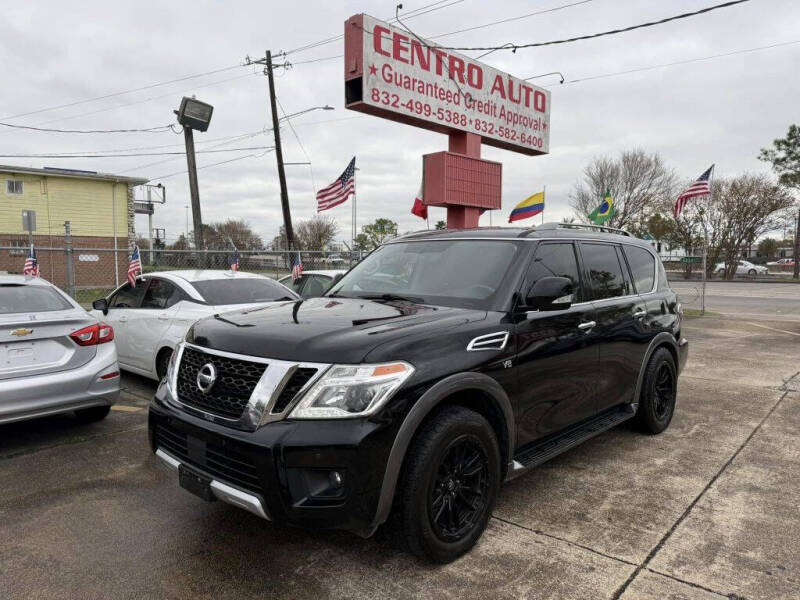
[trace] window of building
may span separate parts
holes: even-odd
[[[595,299],[602,299],[630,295],[630,291],[614,246],[609,244],[581,244],[581,253],[589,276]]]
[[[28,248],[28,244],[26,242],[19,240],[11,240],[9,244],[10,248],[9,251],[9,255],[14,256],[18,256],[27,255]]]
[[[7,194],[16,194],[20,195],[23,194],[23,180],[7,180]]]

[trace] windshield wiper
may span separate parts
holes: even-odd
[[[425,302],[424,298],[412,296],[407,296],[390,293],[385,293],[381,294],[365,294],[357,296],[359,298],[370,300],[399,301],[405,301],[407,302],[421,304]]]

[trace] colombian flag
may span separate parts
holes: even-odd
[[[529,197],[516,205],[509,215],[509,223],[535,216],[543,212],[545,199],[545,193],[544,190]]]

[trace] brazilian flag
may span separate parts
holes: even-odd
[[[588,217],[590,221],[597,225],[602,225],[609,221],[615,215],[614,203],[609,191],[607,189],[603,201]]]

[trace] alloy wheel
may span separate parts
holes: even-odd
[[[466,536],[481,519],[484,513],[488,496],[489,474],[489,462],[487,454],[481,442],[473,436],[462,436],[451,442],[438,466],[433,484],[429,496],[428,509],[430,521],[434,531],[439,538],[448,542],[455,542]]]
[[[669,364],[663,363],[659,368],[656,375],[654,389],[653,407],[656,418],[660,420],[666,417],[674,404],[675,394],[675,378]]]

